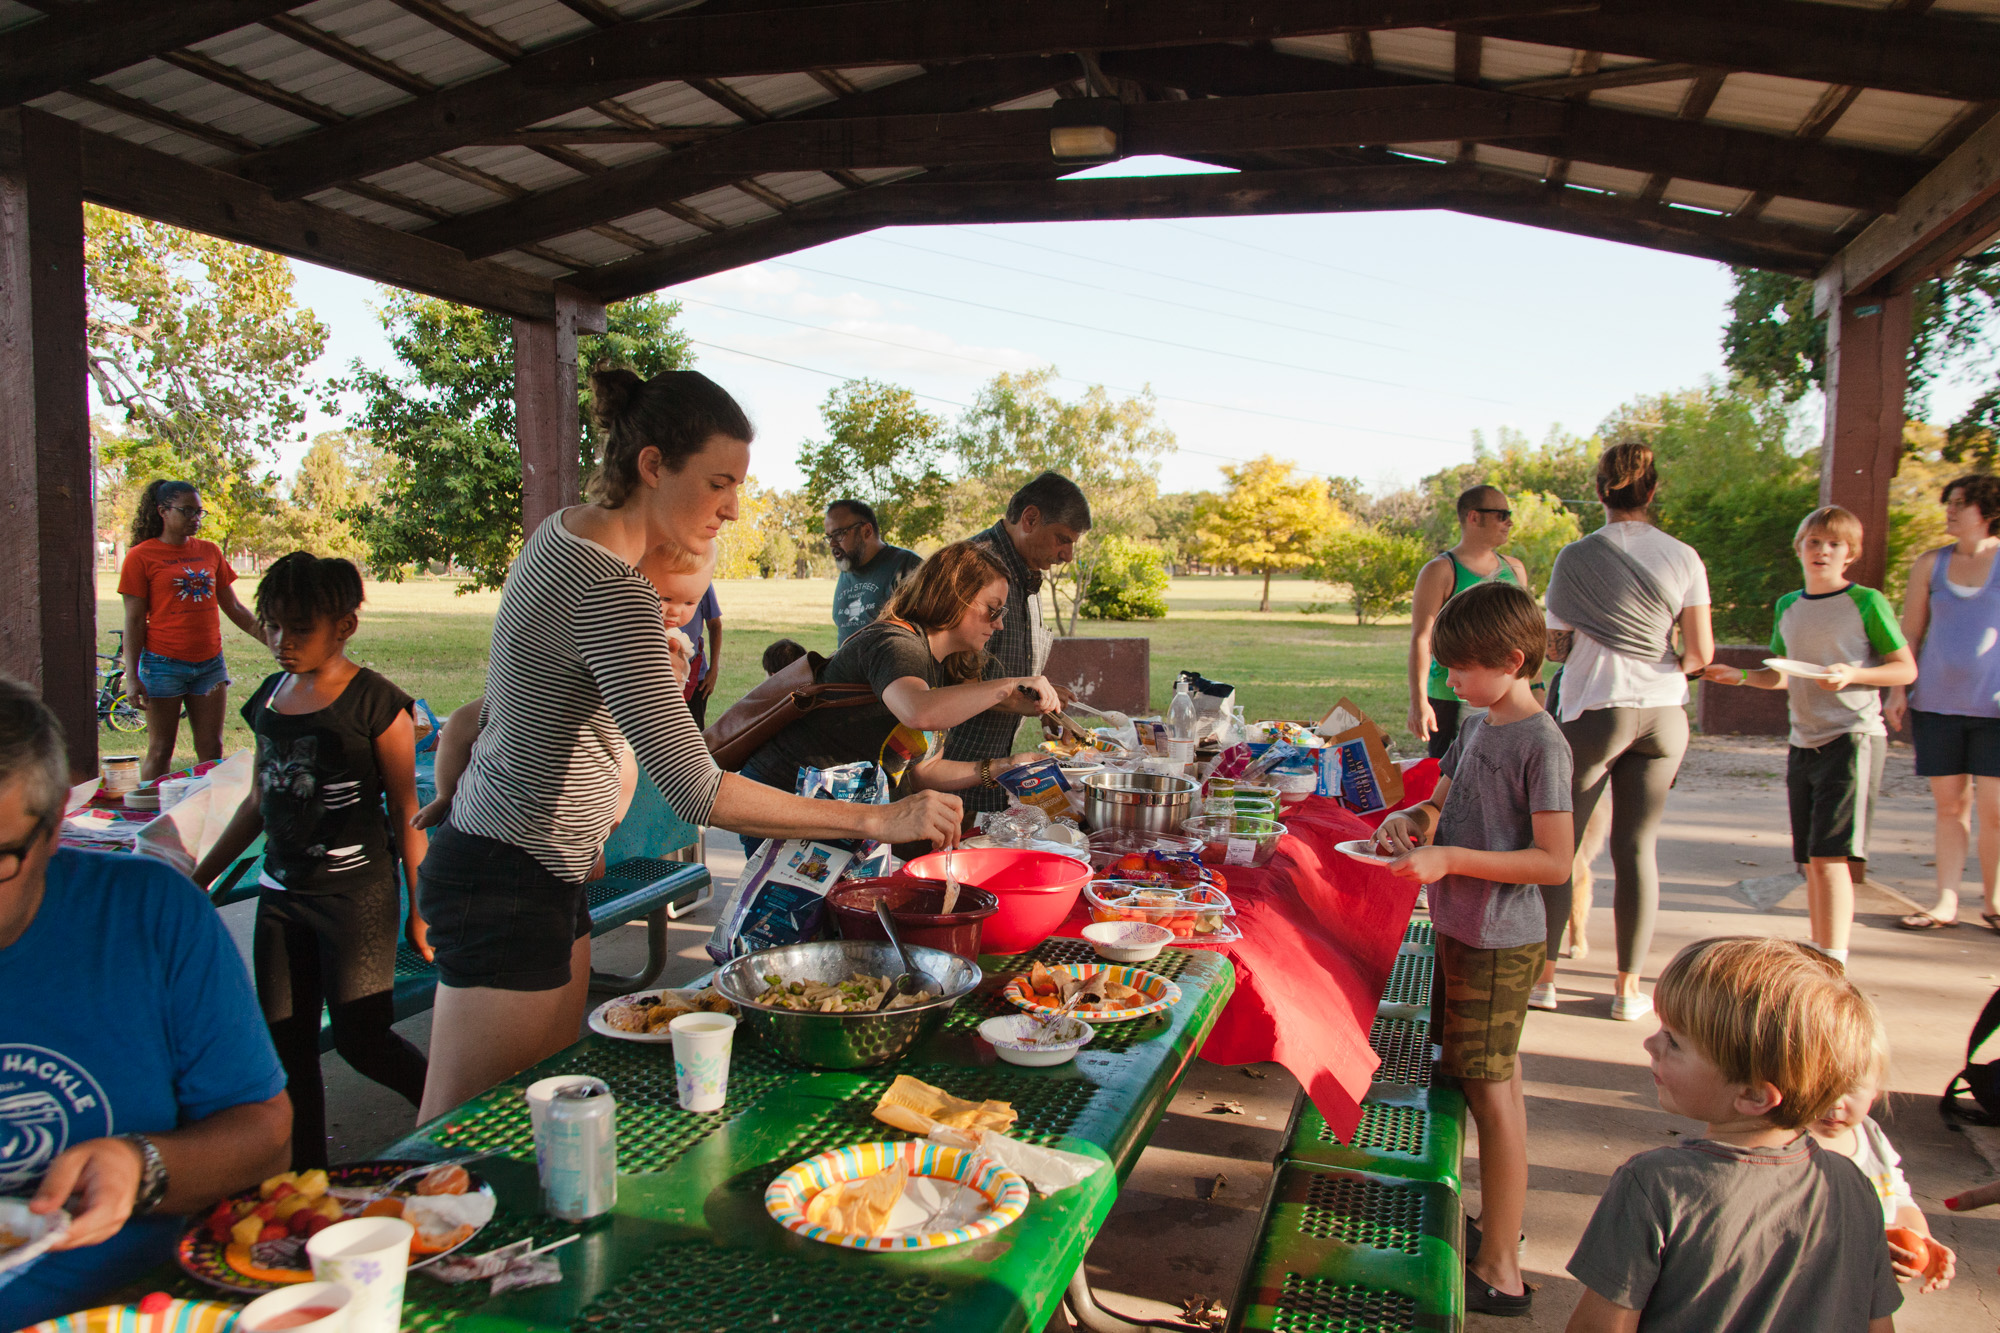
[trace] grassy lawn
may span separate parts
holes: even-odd
[[[1257,612],[1260,581],[1252,577],[1176,578],[1169,592],[1170,617],[1162,621],[1127,623],[1082,622],[1081,635],[1150,638],[1154,706],[1166,703],[1174,675],[1185,668],[1235,685],[1249,718],[1318,719],[1342,694],[1352,697],[1389,730],[1400,732],[1404,706],[1403,663],[1408,631],[1403,624],[1356,627],[1350,614],[1305,614],[1303,607],[1330,597],[1326,587],[1299,580],[1274,580],[1270,613]],[[371,583],[351,655],[429,702],[442,715],[482,692],[497,592],[458,596],[451,580],[425,579],[401,584]],[[718,581],[716,591],[724,612],[723,669],[711,717],[762,678],[758,660],[766,644],[787,636],[823,653],[832,653],[831,580]],[[224,652],[232,675],[231,704],[238,704],[275,667],[266,653],[232,626],[224,624]],[[114,574],[99,574],[99,626],[109,629],[123,624]],[[225,735],[226,751],[249,745],[248,731],[232,706]],[[143,739],[104,733],[105,753],[138,753]],[[254,595],[254,580],[244,579],[237,589],[247,604]],[[100,650],[111,652],[112,639],[105,633]],[[183,761],[191,757],[183,731]]]

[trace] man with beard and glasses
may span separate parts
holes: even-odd
[[[897,586],[920,566],[922,558],[914,551],[886,544],[881,538],[874,508],[863,501],[844,497],[827,506],[824,535],[839,571],[831,615],[837,632],[837,645],[844,645],[853,634],[875,620]]]

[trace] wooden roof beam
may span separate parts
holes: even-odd
[[[2000,24],[1970,18],[1790,0],[1606,0],[1595,12],[1543,18],[1505,18],[1477,21],[1477,30],[1487,35],[1547,45],[1612,52],[1657,61],[1694,63],[1727,69],[1965,100],[1990,100],[2000,96]]]
[[[1582,102],[1564,102],[1568,129],[1559,137],[1514,140],[1508,146],[1558,159],[1572,159],[1749,190],[1769,189],[1782,195],[1875,212],[1887,211],[1921,178],[1929,163],[1909,156],[1621,110]],[[1107,53],[1103,58],[1107,71],[1172,84],[1197,94],[1228,96],[1251,90],[1441,86],[1432,81],[1237,46],[1204,46],[1167,51]]]
[[[1822,306],[1829,306],[1834,298],[1870,292],[1900,292],[1931,276],[2000,228],[2000,116],[1988,120],[1910,191],[1891,214],[1875,220],[1847,245],[1821,275],[1819,293]]]
[[[261,188],[228,174],[91,130],[80,130],[83,192],[87,200],[127,213],[238,242],[459,303],[521,317],[547,320],[554,316],[556,291],[549,281],[496,264],[469,260],[453,249],[311,203],[277,201]],[[19,133],[15,112],[0,110],[0,156]]]
[[[155,0],[101,0],[50,14],[42,20],[0,33],[0,107],[16,105],[59,90],[69,83],[88,81],[139,62],[160,51],[203,41],[285,11],[300,0],[180,0],[163,6]]]
[[[1084,6],[1069,0],[1017,0],[1005,6],[942,5],[930,0],[860,0],[784,10],[781,22],[769,11],[696,11],[617,25],[525,56],[511,67],[280,145],[243,161],[241,171],[283,198],[299,197],[343,178],[369,175],[497,132],[517,129],[598,101],[666,81],[783,72],[812,68],[917,64],[1209,41],[1247,41],[1385,27],[1422,26],[1502,14],[1572,12],[1594,8],[1598,0],[1271,0],[1254,7],[1218,0],[1107,0]],[[441,8],[438,0],[396,0],[422,14]]]
[[[1800,271],[1812,270],[1837,242],[1821,233],[1733,221],[1666,207],[1582,195],[1574,206],[1552,201],[1538,181],[1465,166],[1404,166],[1249,172],[1239,174],[1070,181],[1037,179],[966,183],[899,183],[813,202],[786,215],[576,275],[571,283],[606,303],[883,226],[1186,217],[1445,208],[1548,225],[1716,258]]]
[[[1050,111],[1017,111],[773,121],[661,159],[430,228],[425,234],[477,256],[493,254],[528,240],[563,234],[591,220],[624,215],[763,172],[992,163],[1048,164]],[[1381,143],[1387,138],[1499,138],[1561,134],[1569,110],[1558,104],[1449,85],[1436,85],[1133,104],[1124,107],[1123,151],[1131,155],[1351,146]]]

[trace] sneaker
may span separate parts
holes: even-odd
[[[1616,996],[1613,1000],[1611,1015],[1615,1021],[1628,1022],[1640,1020],[1653,1012],[1653,1004],[1650,998],[1644,995],[1630,996]]]
[[[1523,1293],[1516,1295],[1505,1293],[1490,1285],[1467,1264],[1464,1276],[1465,1308],[1467,1312],[1503,1317],[1526,1317],[1532,1314],[1533,1290],[1524,1283]]]
[[[1529,1008],[1547,1011],[1556,1011],[1558,1007],[1558,994],[1556,986],[1552,983],[1539,983],[1533,987],[1527,1002]]]

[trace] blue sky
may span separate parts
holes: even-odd
[[[1271,452],[1316,473],[1352,475],[1377,492],[1470,457],[1472,431],[1514,427],[1539,440],[1552,424],[1586,433],[1620,403],[1638,394],[1689,387],[1722,370],[1719,338],[1730,284],[1726,268],[1712,262],[1444,212],[887,229],[673,288],[703,369],[739,396],[759,429],[753,471],[765,485],[795,485],[797,445],[820,434],[819,403],[843,378],[867,376],[906,385],[949,418],[996,372],[1055,364],[1067,395],[1099,382],[1121,395],[1150,384],[1182,449],[1162,464],[1165,490],[1218,486],[1218,465]],[[300,263],[298,296],[333,327],[324,373],[393,360],[371,307],[374,285]],[[1143,174],[1144,163],[1119,163],[1116,174]],[[1937,393],[1940,409],[1959,395]]]

